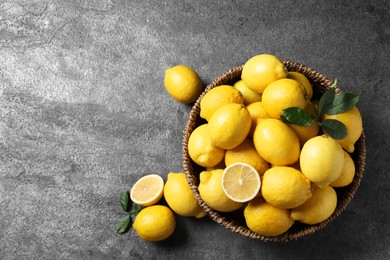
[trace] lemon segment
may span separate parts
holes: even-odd
[[[259,174],[254,167],[248,164],[239,162],[230,165],[223,171],[222,180],[222,187],[225,194],[229,198],[234,201],[243,203],[252,200],[259,192],[261,186],[261,182]]]
[[[164,185],[164,181],[160,175],[154,174],[150,174],[142,177],[135,183],[131,189],[130,193],[130,197],[133,202],[139,205],[144,206],[150,206],[158,202],[162,198],[163,194]]]

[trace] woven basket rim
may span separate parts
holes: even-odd
[[[233,217],[228,214],[219,212],[209,207],[201,198],[198,189],[199,180],[194,173],[194,168],[195,164],[190,158],[188,152],[188,140],[190,135],[196,126],[200,111],[200,102],[204,95],[211,89],[217,86],[227,84],[231,84],[240,79],[243,64],[230,69],[219,76],[210,84],[205,89],[196,101],[189,114],[187,122],[183,132],[182,152],[183,166],[187,181],[196,199],[205,212],[214,222],[218,223],[233,232],[249,238],[270,242],[285,242],[297,239],[315,232],[322,229],[340,215],[346,208],[354,196],[363,178],[366,156],[365,135],[363,131],[359,139],[355,144],[355,150],[352,156],[355,163],[356,172],[352,183],[344,188],[337,188],[338,200],[336,209],[332,215],[323,222],[313,225],[307,225],[303,224],[296,228],[291,228],[285,233],[273,237],[260,235],[252,231],[247,227],[236,222]],[[332,86],[332,81],[320,73],[309,67],[302,64],[287,60],[283,60],[284,65],[287,67],[288,71],[296,71],[304,74],[310,81],[313,85],[313,88],[320,93],[323,93]]]

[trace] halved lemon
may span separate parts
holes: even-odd
[[[154,174],[148,174],[139,179],[132,187],[130,193],[130,197],[133,202],[139,205],[144,206],[150,206],[155,204],[162,198],[163,194],[164,185],[164,181],[160,175]]]
[[[238,162],[230,165],[224,169],[222,176],[222,186],[223,190],[227,197],[236,202],[246,202],[252,200],[259,193],[261,185],[261,181],[260,176],[256,169],[250,165],[245,163]]]

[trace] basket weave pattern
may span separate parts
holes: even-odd
[[[364,131],[355,145],[355,152],[351,155],[355,163],[356,169],[355,177],[350,185],[342,188],[336,188],[338,199],[336,210],[329,218],[322,222],[314,225],[307,225],[299,223],[295,223],[292,228],[285,233],[274,237],[263,236],[253,232],[241,221],[237,221],[237,216],[233,213],[223,213],[216,211],[208,206],[202,199],[198,191],[199,179],[199,168],[190,158],[188,152],[188,141],[192,132],[199,124],[200,102],[204,95],[211,89],[217,86],[226,84],[231,85],[235,82],[241,79],[241,74],[243,65],[231,69],[214,80],[204,91],[197,100],[190,112],[186,126],[183,133],[183,147],[182,154],[184,171],[188,182],[195,197],[207,215],[214,221],[228,229],[243,236],[264,241],[277,242],[285,242],[291,240],[295,240],[299,238],[313,233],[323,228],[341,214],[346,208],[355,194],[362,180],[364,171],[366,155],[365,136]],[[313,86],[314,93],[321,95],[332,85],[332,81],[328,79],[322,74],[304,65],[290,61],[282,61],[289,71],[296,71],[302,73],[309,79]]]

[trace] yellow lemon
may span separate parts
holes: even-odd
[[[273,55],[269,54],[261,54],[255,56],[251,58],[244,64],[241,77],[247,87],[251,89],[257,93],[263,93],[264,89],[272,82],[279,79],[287,77],[287,71],[284,65],[281,60],[277,57]]]
[[[361,135],[363,130],[361,114],[356,106],[345,112],[334,115],[329,115],[325,114],[323,119],[335,119],[340,121],[346,126],[347,130],[347,136],[343,139],[337,140],[344,149],[350,153],[353,153],[354,149],[354,145]]]
[[[253,141],[256,149],[260,155],[264,159],[272,164],[279,165],[289,165],[294,163],[298,160],[300,151],[300,147],[298,138],[292,129],[278,119],[268,118],[270,119],[264,119],[259,122],[255,130],[253,137]]]
[[[232,86],[234,87],[241,92],[242,95],[244,100],[244,104],[247,105],[251,104],[252,103],[261,101],[261,94],[259,94],[255,92],[246,86],[243,80],[239,80]]]
[[[191,158],[195,163],[203,167],[213,167],[220,163],[224,158],[225,150],[217,147],[211,144],[211,140],[208,133],[208,124],[204,124],[197,127],[191,134],[189,138],[188,145],[188,151]]]
[[[300,145],[301,146],[302,146],[310,139],[318,135],[320,128],[318,124],[313,124],[309,126],[301,126],[292,124],[288,124],[294,131],[298,137]],[[305,109],[308,112],[313,116],[317,116],[317,110],[315,106],[309,102],[308,103]]]
[[[210,171],[204,171],[200,173],[200,183],[198,187],[199,192],[202,199],[208,206],[218,211],[225,212],[230,212],[239,209],[242,205],[242,203],[236,202],[227,197],[224,192],[222,186],[222,179],[223,169],[217,169]]]
[[[228,166],[234,163],[240,162],[248,164],[255,168],[257,172],[261,175],[263,175],[265,171],[269,169],[269,163],[262,158],[258,153],[251,139],[247,138],[241,144],[234,148],[226,151],[225,156],[225,165]]]
[[[160,175],[154,174],[148,174],[139,179],[132,187],[130,193],[130,197],[133,202],[142,206],[149,206],[154,204],[158,202],[162,198],[163,194],[164,185],[164,181]]]
[[[251,200],[258,195],[261,186],[261,182],[259,173],[250,165],[245,163],[237,162],[230,165],[224,169],[222,177],[222,187],[224,192],[227,197],[234,201],[239,202],[247,202]]]
[[[165,87],[170,96],[177,101],[183,103],[191,103],[195,101],[201,93],[202,89],[202,84],[201,80],[197,74],[193,69],[183,65],[179,65],[168,69],[165,71],[164,84]]]
[[[244,100],[241,92],[232,86],[228,85],[222,85],[213,88],[206,93],[202,98],[200,102],[200,117],[205,119],[209,121],[213,113],[222,106],[226,104],[231,103],[243,104]]]
[[[341,176],[344,165],[344,156],[342,147],[333,139],[327,136],[323,135],[312,138],[305,143],[301,150],[300,159],[300,165],[302,173],[310,180],[316,184],[321,188],[327,186]]]
[[[282,110],[291,107],[296,107],[304,109],[307,104],[307,100],[306,100],[302,85],[297,81],[292,79],[285,78],[285,79],[276,80],[268,85],[264,91],[262,97],[262,102],[263,106],[267,113],[270,117],[279,119],[282,113]]]
[[[299,171],[294,168],[285,166],[277,166],[271,168],[265,172],[263,176],[262,183],[262,188],[261,190],[263,198],[270,204],[276,207],[283,208],[287,209],[296,207],[304,203],[307,199],[311,197],[311,184],[309,180]]]
[[[133,224],[133,227],[141,238],[147,241],[154,242],[163,240],[167,238],[174,232],[176,225],[175,217],[172,211],[168,207],[161,205],[156,205],[144,208],[138,213]]]
[[[234,103],[229,103],[221,107],[216,111],[214,113],[210,119],[208,125],[208,131],[212,145],[219,147],[223,149],[232,149],[237,146],[244,141],[248,134],[250,130],[252,120],[250,115],[248,111],[245,106],[240,104]]]
[[[331,183],[330,184],[331,186],[336,187],[343,187],[348,185],[351,184],[355,175],[355,165],[353,160],[349,154],[345,151],[343,151],[344,157],[344,166],[341,174],[340,177]]]
[[[306,224],[310,224],[311,225],[319,223],[325,220],[331,216],[335,210],[337,205],[337,195],[334,189],[330,186],[326,186],[322,188],[315,187],[310,198],[305,202],[301,205],[296,208],[292,209],[291,214],[292,218]]]
[[[251,104],[247,106],[247,108],[251,116],[252,120],[251,129],[248,136],[253,137],[253,134],[259,120],[266,118],[270,118],[269,117],[263,106],[261,102],[254,102],[256,103],[251,103]]]
[[[290,215],[290,210],[278,208],[273,206],[269,204],[261,197],[257,197],[249,202],[244,211],[244,215],[246,223],[249,229],[258,234],[265,236],[276,236],[280,235],[284,233],[293,225],[294,221]]]
[[[193,216],[197,218],[201,218],[205,216],[205,214],[195,198],[187,181],[186,177],[184,173],[176,173],[170,172],[167,176],[167,181],[164,188],[164,197],[169,206],[173,211],[179,215],[186,217]]]
[[[293,72],[291,71],[287,73],[287,78],[293,79],[299,82],[305,89],[305,93],[307,97],[307,100],[311,100],[311,99],[313,95],[313,89],[311,84],[307,77],[303,74],[298,72]]]

